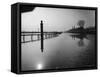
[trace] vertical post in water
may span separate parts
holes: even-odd
[[[43,21],[41,19],[40,27],[41,31],[40,29],[41,33],[41,50],[43,53],[43,38],[44,40],[43,35],[44,37],[43,32]]]

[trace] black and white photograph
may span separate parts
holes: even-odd
[[[32,7],[25,6],[27,7],[23,6],[21,8],[21,71],[43,70],[56,69],[63,69],[76,68],[97,66],[95,65],[96,63],[96,28],[96,15],[95,10],[86,9],[60,8],[50,7],[46,7],[30,6]]]

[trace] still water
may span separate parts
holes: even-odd
[[[41,49],[41,42],[39,41],[24,43],[22,43],[21,47],[22,53],[21,51],[22,55],[21,57],[22,63],[21,63],[22,65],[21,66],[23,71],[32,70],[39,70],[50,69],[67,68],[74,68],[78,67],[93,66],[95,63],[95,35],[83,35],[67,33],[63,33],[61,34],[57,37],[56,37],[49,39],[45,39],[44,42],[44,51],[42,54]]]

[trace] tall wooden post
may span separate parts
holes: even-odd
[[[44,48],[42,47],[44,47],[43,44],[43,39],[44,41],[43,35],[44,37],[43,32],[43,22],[42,19],[40,25],[41,37],[41,51],[42,53]]]

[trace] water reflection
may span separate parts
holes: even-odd
[[[37,64],[37,69],[39,70],[43,68],[43,65],[41,64]]]
[[[87,36],[87,34],[73,34],[69,35],[71,36],[73,40],[78,39],[80,40],[78,41],[77,45],[81,47],[85,45],[84,43],[84,39],[88,39]]]
[[[79,67],[90,66],[95,64],[95,36],[93,35],[74,34],[70,33],[63,33],[61,34],[57,37],[49,39],[44,40],[44,48],[45,52],[43,53],[41,53],[40,41],[25,43],[21,44],[22,46],[22,70],[37,70],[48,69],[65,68],[74,68]]]

